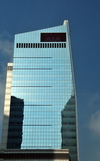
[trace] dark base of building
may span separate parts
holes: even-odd
[[[13,160],[27,160],[25,159],[32,160],[50,160],[48,161],[53,160],[60,160],[58,161],[63,160],[67,161],[71,160],[69,158],[69,151],[68,149],[54,150],[34,150],[30,149],[29,151],[29,149],[21,150],[23,149],[19,150],[7,150],[1,149],[0,152],[0,160],[10,160],[8,161]]]

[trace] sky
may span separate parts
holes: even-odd
[[[3,109],[4,96],[6,77],[6,67],[8,62],[12,62],[13,52],[14,35],[20,33],[42,29],[62,25],[64,20],[69,20],[71,39],[72,51],[74,70],[76,86],[77,98],[78,117],[79,139],[79,149],[80,161],[100,161],[100,62],[100,48],[99,50],[100,44],[99,38],[100,34],[100,1],[98,0],[49,0],[51,1],[43,0],[11,0],[7,1],[3,0],[5,1],[0,1],[0,136],[1,132]]]

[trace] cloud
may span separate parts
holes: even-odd
[[[100,160],[100,151],[98,146],[98,149],[96,153],[97,158]]]
[[[89,122],[88,127],[92,132],[92,134],[100,135],[100,109],[99,111],[100,107],[100,93],[91,93],[88,98],[87,106],[89,107],[88,110],[88,114]]]
[[[89,97],[88,103],[89,107],[93,108],[94,109],[99,109],[100,105],[100,93],[92,93],[94,94],[90,94]]]
[[[89,127],[91,131],[92,129],[92,133],[93,131],[96,135],[100,135],[100,110],[96,111],[93,115],[91,115],[90,123],[89,121]]]
[[[4,62],[5,60],[8,61],[6,60],[11,61],[13,50],[13,43],[10,37],[11,36],[5,33],[1,34],[3,35],[0,34],[0,55],[4,58]]]
[[[3,41],[5,40],[0,40],[0,49],[2,54],[7,54],[5,55],[11,56],[12,55],[13,43],[12,43],[7,40]]]

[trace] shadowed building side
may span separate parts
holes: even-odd
[[[2,130],[2,135],[0,148],[5,149],[6,149],[7,145],[7,139],[8,133],[8,129],[9,125],[8,127],[9,122],[10,110],[11,93],[12,79],[12,73],[13,67],[13,63],[8,63],[7,69],[6,84],[5,94],[4,109],[3,123]]]

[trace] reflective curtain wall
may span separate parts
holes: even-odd
[[[41,30],[19,34],[15,36],[13,67],[12,90],[11,107],[9,123],[8,137],[7,148],[10,149],[69,149],[72,161],[77,161],[77,130],[76,101],[74,81],[73,74],[70,44],[69,39],[69,35],[68,22],[67,24],[56,27]]]

